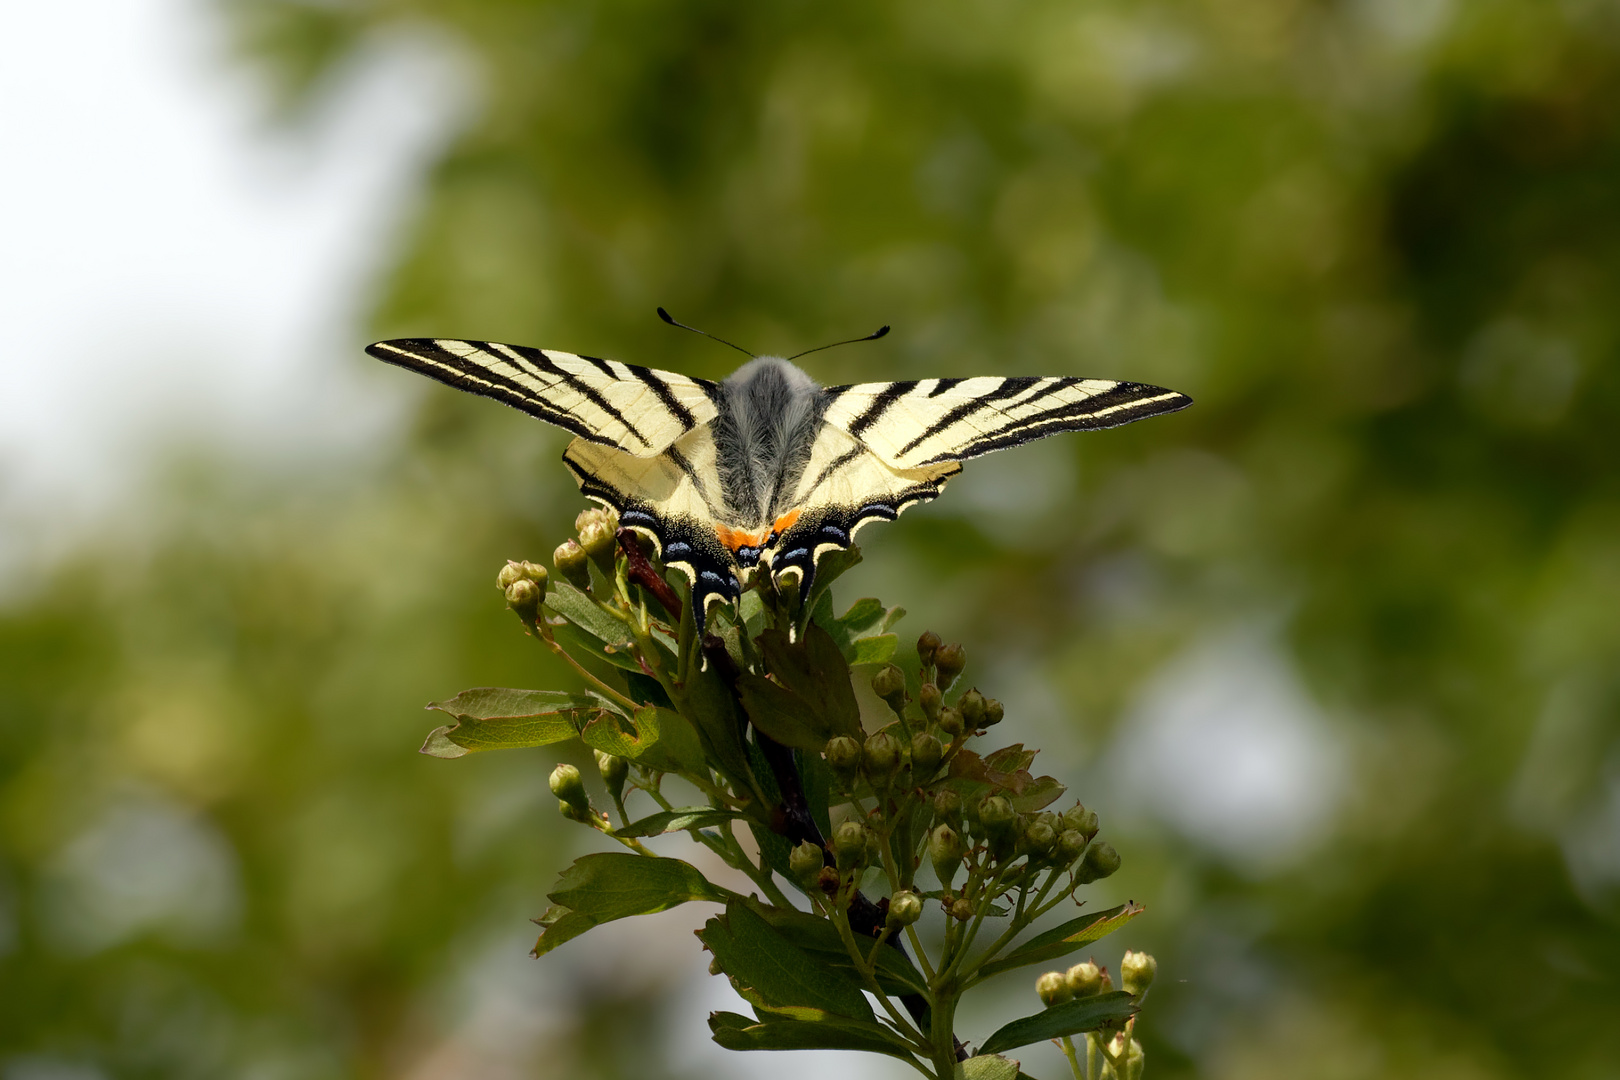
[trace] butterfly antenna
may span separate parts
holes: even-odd
[[[884,325],[874,332],[866,336],[828,344],[804,351],[786,359],[790,361],[812,353],[847,344],[876,340],[887,335],[891,329],[889,325]]]
[[[661,305],[656,309],[659,317],[669,325],[696,333],[709,338],[743,353],[753,359],[758,359],[757,355],[743,348],[700,329],[681,323],[674,319]]]

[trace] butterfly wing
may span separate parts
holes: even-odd
[[[1192,399],[1177,392],[1138,383],[1066,377],[981,377],[860,384],[826,388],[831,400],[823,419],[858,439],[883,461],[896,469],[915,469],[950,461],[959,461],[1062,432],[1103,429],[1187,407]]]
[[[641,458],[658,456],[692,428],[708,423],[717,413],[718,384],[663,371],[559,351],[481,341],[446,339],[398,339],[371,344],[366,351],[380,360],[417,371],[453,387],[496,399],[571,432],[584,440]]]

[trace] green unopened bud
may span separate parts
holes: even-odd
[[[847,736],[838,736],[829,740],[824,751],[829,767],[846,789],[853,783],[863,759],[862,746],[854,739]]]
[[[887,926],[898,928],[911,925],[919,920],[923,912],[922,899],[916,894],[909,891],[896,892],[890,899],[886,919]]]
[[[593,509],[582,512],[576,520],[580,547],[589,558],[595,562],[605,576],[613,576],[616,542],[615,536],[617,521],[616,514],[603,509]]]
[[[948,689],[965,667],[966,661],[965,651],[960,644],[954,643],[940,646],[935,652],[934,659],[938,683],[942,689]]]
[[[845,821],[834,830],[832,845],[839,870],[847,871],[861,864],[866,857],[868,844],[868,831],[862,823],[855,821]]]
[[[955,706],[946,706],[940,709],[938,722],[942,731],[948,736],[954,738],[960,735],[967,729],[961,712]]]
[[[1102,992],[1103,972],[1095,962],[1086,961],[1069,968],[1065,975],[1072,996],[1076,998],[1090,997]]]
[[[918,638],[917,649],[920,661],[925,668],[934,664],[936,653],[942,643],[940,636],[932,631],[926,631]]]
[[[1055,849],[1058,834],[1045,822],[1036,821],[1028,826],[1023,837],[1023,847],[1033,860],[1042,860]]]
[[[1075,873],[1078,884],[1086,884],[1109,877],[1118,870],[1121,864],[1121,859],[1116,850],[1105,841],[1097,841],[1088,847]]]
[[[985,712],[981,726],[985,728],[993,727],[1001,722],[1004,717],[1004,707],[998,699],[986,699]]]
[[[901,747],[897,739],[886,731],[881,731],[866,738],[863,754],[863,761],[869,780],[877,787],[885,783],[894,775],[900,764]]]
[[[981,801],[978,808],[978,820],[987,833],[996,834],[1010,832],[1016,823],[1017,815],[1009,800],[1005,796],[991,795]]]
[[[1118,1080],[1139,1080],[1143,1074],[1145,1062],[1145,1055],[1141,1044],[1134,1038],[1127,1040],[1122,1033],[1110,1043],[1110,1052],[1114,1054],[1121,1067],[1116,1073]]]
[[[924,715],[929,722],[934,722],[938,720],[942,702],[942,694],[937,685],[931,682],[926,682],[920,687],[918,699],[921,708]]]
[[[971,689],[962,695],[957,704],[968,730],[975,730],[983,726],[985,714],[985,698],[975,689]]]
[[[508,585],[505,590],[505,598],[509,607],[526,623],[532,623],[538,618],[538,609],[544,595],[543,589],[535,583],[525,578],[521,578]]]
[[[1070,829],[1065,829],[1058,835],[1057,860],[1063,866],[1071,865],[1083,855],[1088,843],[1086,836],[1078,831]]]
[[[1154,957],[1144,952],[1127,951],[1124,955],[1120,969],[1122,988],[1128,992],[1139,997],[1147,992],[1153,981],[1156,974],[1157,965]]]
[[[790,870],[796,880],[808,890],[816,886],[825,863],[823,850],[819,845],[806,841],[800,843],[791,850],[789,857]]]
[[[1070,1000],[1073,996],[1064,973],[1054,971],[1045,973],[1038,978],[1036,985],[1036,991],[1043,1004],[1048,1008]]]
[[[1078,803],[1062,815],[1064,827],[1078,832],[1084,835],[1088,841],[1095,836],[1099,826],[1097,814]]]
[[[621,796],[629,771],[629,763],[626,759],[598,750],[595,753],[595,760],[600,775],[609,791],[617,798]]]
[[[974,905],[965,898],[960,898],[951,903],[948,914],[959,921],[965,922],[973,918],[976,913]]]
[[[934,818],[936,822],[946,823],[958,828],[961,826],[963,805],[961,797],[955,790],[943,789],[936,794],[933,802]]]
[[[930,833],[928,841],[928,852],[934,870],[943,888],[948,890],[954,875],[960,867],[965,853],[965,846],[959,834],[948,825],[941,824]]]
[[[905,703],[905,678],[903,673],[896,665],[888,664],[874,675],[871,684],[874,693],[898,713],[903,710]]]
[[[943,747],[937,737],[925,732],[919,732],[913,736],[911,746],[911,762],[918,782],[926,782],[938,768],[943,756]]]
[[[549,778],[550,791],[563,803],[581,813],[589,814],[589,802],[579,770],[571,764],[564,763],[556,766]]]
[[[590,582],[588,566],[588,557],[585,552],[575,540],[570,539],[557,547],[554,553],[554,564],[558,573],[571,584],[582,590],[589,588]]]
[[[497,585],[503,592],[517,581],[522,580],[526,577],[523,566],[519,561],[508,561],[498,573]]]

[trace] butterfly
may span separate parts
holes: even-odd
[[[758,356],[719,382],[562,351],[473,340],[409,338],[375,342],[365,350],[372,356],[467,391],[498,400],[575,434],[563,456],[585,496],[616,509],[620,524],[652,539],[664,564],[682,570],[690,583],[699,634],[713,603],[734,603],[754,573],[765,570],[779,590],[797,589],[801,602],[808,597],[821,558],[850,546],[861,527],[937,497],[964,460],[1062,432],[1108,428],[1187,407],[1192,399],[1177,392],[1139,383],[1068,377],[1004,377],[942,378],[822,387],[786,358]]]

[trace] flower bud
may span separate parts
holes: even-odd
[[[935,651],[934,658],[938,683],[942,689],[948,689],[965,667],[966,661],[965,651],[960,644],[953,643],[941,646]]]
[[[595,760],[600,775],[609,791],[617,798],[621,796],[629,771],[629,763],[626,759],[598,750],[595,753]]]
[[[925,668],[934,664],[936,652],[942,644],[942,640],[938,634],[931,631],[926,631],[918,638],[917,649],[920,661]]]
[[[930,779],[938,768],[943,756],[943,747],[937,737],[925,732],[919,732],[913,736],[911,746],[911,762],[919,782]]]
[[[1072,999],[1073,995],[1064,972],[1051,971],[1039,976],[1036,985],[1036,991],[1043,1004],[1048,1008]]]
[[[1023,836],[1023,846],[1032,860],[1038,861],[1043,859],[1054,850],[1057,840],[1057,835],[1050,825],[1037,821],[1029,825]]]
[[[947,824],[941,824],[930,833],[928,841],[928,853],[935,872],[943,889],[949,889],[951,881],[961,864],[965,853],[965,847],[959,834]]]
[[[868,842],[867,829],[862,823],[855,821],[847,821],[840,824],[834,831],[832,845],[839,870],[847,871],[861,864],[866,857]]]
[[[949,915],[959,921],[965,922],[973,918],[976,912],[973,904],[965,898],[959,898],[950,905]]]
[[[1123,989],[1138,997],[1146,993],[1153,981],[1156,974],[1157,965],[1154,957],[1144,952],[1136,952],[1126,951],[1121,963],[1120,972]]]
[[[894,894],[889,900],[886,922],[888,926],[897,928],[911,925],[919,920],[923,912],[922,899],[916,894],[909,891],[901,891]]]
[[[978,818],[986,833],[997,834],[1009,832],[1015,825],[1017,815],[1010,802],[1005,796],[991,795],[982,800],[978,809]]]
[[[901,748],[897,738],[885,731],[881,731],[866,738],[863,754],[863,759],[868,778],[875,786],[880,786],[891,778],[900,765]]]
[[[1093,996],[1102,992],[1103,971],[1091,960],[1070,967],[1067,971],[1065,977],[1073,998],[1083,998]]]
[[[1112,978],[1106,967],[1100,969],[1098,993],[1108,993],[1113,991],[1114,987]]]
[[[825,893],[830,896],[836,893],[840,885],[840,876],[837,868],[823,865],[816,880],[816,885]]]
[[[514,583],[526,577],[523,566],[519,561],[508,561],[502,568],[498,574],[497,585],[503,592]]]
[[[1076,831],[1084,835],[1088,841],[1098,832],[1098,819],[1096,813],[1078,803],[1064,813],[1062,817],[1064,828]]]
[[[986,728],[994,726],[1002,721],[1004,717],[1004,707],[999,700],[991,698],[986,700],[985,711],[981,726]]]
[[[552,792],[561,802],[583,814],[589,814],[589,802],[579,770],[571,764],[564,763],[557,765],[549,777],[549,785]]]
[[[903,710],[905,703],[905,678],[903,672],[895,665],[889,664],[879,670],[874,676],[871,683],[874,693],[898,713]]]
[[[938,722],[942,731],[948,736],[954,738],[962,734],[966,727],[962,713],[954,706],[946,706],[940,709]]]
[[[534,582],[521,577],[505,588],[505,597],[508,605],[526,623],[533,623],[538,618],[538,608],[544,596],[544,590]]]
[[[579,545],[586,555],[595,562],[604,575],[611,577],[614,572],[614,562],[616,555],[616,514],[606,510],[595,509],[582,512],[576,520],[579,537]]]
[[[863,758],[862,746],[854,739],[847,736],[837,736],[829,740],[824,751],[828,765],[843,788],[847,790],[854,782]]]
[[[814,887],[825,864],[823,848],[806,840],[790,850],[789,865],[793,877],[807,889]]]
[[[1063,866],[1070,866],[1084,854],[1088,841],[1085,835],[1075,830],[1066,829],[1058,835],[1057,860]]]
[[[933,802],[934,818],[936,822],[944,823],[959,828],[961,824],[963,804],[961,797],[957,792],[949,789],[943,789],[936,794]]]
[[[882,840],[876,831],[868,829],[867,834],[867,844],[864,865],[871,866],[882,866],[884,862],[884,846]]]
[[[985,714],[985,697],[976,689],[971,689],[962,695],[957,704],[968,730],[976,730],[983,725]]]
[[[922,685],[919,691],[918,700],[925,717],[932,723],[938,720],[942,703],[942,694],[937,685],[931,682],[927,682]]]
[[[570,539],[557,547],[554,553],[554,564],[558,573],[569,582],[579,589],[588,589],[590,585],[588,566],[588,557],[585,552],[575,540]]]
[[[1121,858],[1111,845],[1103,841],[1097,841],[1088,847],[1075,874],[1078,884],[1086,884],[1106,878],[1118,870],[1121,864]]]
[[[1119,1080],[1141,1080],[1145,1063],[1145,1055],[1141,1044],[1133,1038],[1127,1041],[1122,1033],[1111,1042],[1110,1050],[1122,1066],[1117,1075]]]

